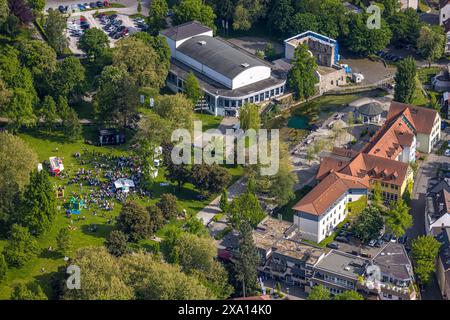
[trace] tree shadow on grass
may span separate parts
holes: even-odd
[[[110,232],[114,229],[114,225],[113,224],[107,225],[109,224],[96,224],[96,228],[95,229],[94,224],[87,224],[89,225],[85,225],[81,226],[81,230],[84,234],[100,238],[106,238]]]
[[[56,260],[64,258],[64,255],[61,253],[55,250],[51,251],[46,248],[43,248],[39,255],[39,258]]]
[[[32,137],[40,140],[52,142],[62,144],[68,143],[68,141],[61,131],[57,130],[55,130],[51,132],[38,128],[32,128],[34,129],[29,128],[31,129],[26,129],[22,130],[22,132]]]

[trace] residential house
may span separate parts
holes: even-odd
[[[435,236],[441,232],[442,228],[450,227],[450,179],[446,179],[433,186],[428,192],[425,204],[425,220],[426,232]]]
[[[439,3],[439,24],[442,25],[443,25],[445,21],[449,18],[450,18],[450,0],[440,0]]]
[[[438,283],[443,299],[448,300],[450,299],[450,227],[441,228],[441,232],[435,237],[441,244],[439,254],[437,260],[436,274]]]

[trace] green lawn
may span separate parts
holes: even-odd
[[[9,299],[12,286],[20,282],[27,283],[34,279],[38,281],[49,296],[51,296],[50,278],[57,268],[64,265],[63,256],[57,253],[48,251],[49,246],[56,247],[55,236],[60,229],[68,226],[72,221],[77,230],[71,231],[73,246],[70,256],[79,248],[89,246],[99,246],[103,244],[105,238],[114,227],[114,222],[108,225],[107,220],[116,217],[120,210],[120,205],[117,201],[113,211],[105,211],[97,210],[97,217],[92,214],[93,209],[83,209],[81,216],[86,216],[85,220],[74,218],[70,219],[65,216],[62,198],[58,203],[58,215],[50,231],[37,239],[42,250],[38,256],[21,268],[8,270],[6,279],[0,287],[0,299]],[[19,134],[36,152],[40,161],[48,160],[49,156],[58,156],[62,158],[67,172],[72,176],[81,166],[89,170],[89,165],[82,165],[73,155],[77,152],[83,153],[83,151],[109,154],[116,155],[125,155],[129,154],[127,150],[128,145],[109,147],[110,146],[101,147],[88,145],[82,142],[69,143],[60,133],[50,133],[34,129]],[[189,214],[194,214],[207,205],[216,195],[212,195],[207,199],[197,200],[198,193],[191,184],[184,185],[180,192],[174,184],[167,186],[160,186],[160,182],[166,182],[163,169],[160,169],[158,176],[153,182],[151,189],[154,198],[136,199],[135,200],[145,206],[157,202],[163,193],[173,193],[178,197],[180,209],[186,209]],[[65,195],[66,199],[73,191],[80,193],[80,185],[73,185],[67,186],[67,180],[53,177],[50,180],[56,185],[66,185]],[[239,166],[235,168],[227,167],[232,176],[234,182],[243,174],[243,168]],[[146,240],[134,246],[140,247],[150,251],[157,244],[151,240]],[[183,225],[183,220],[174,220],[157,232],[157,236],[164,236],[164,231],[171,225]],[[85,136],[93,136],[96,130],[90,127],[85,127]],[[98,228],[96,232],[89,231],[89,225],[96,224]],[[4,245],[6,240],[0,240],[0,250]],[[84,186],[82,191],[88,193],[89,186]],[[101,213],[105,213],[104,218]],[[210,119],[211,123],[215,122]]]

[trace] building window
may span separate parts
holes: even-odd
[[[276,88],[275,94],[278,95],[279,95],[279,88]]]
[[[273,88],[270,92],[270,96],[274,96],[274,92],[275,92]]]
[[[270,93],[271,92],[267,91],[265,93],[265,99],[268,99],[270,97]]]
[[[253,97],[250,97],[250,103],[253,103],[254,101]]]

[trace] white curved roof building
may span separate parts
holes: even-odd
[[[213,37],[212,30],[196,21],[193,21],[161,31],[160,34],[165,37],[171,50],[171,66],[168,78],[168,85],[174,92],[182,92],[184,81],[188,73],[192,71],[199,81],[200,86],[205,94],[205,103],[209,110],[217,115],[237,115],[239,107],[247,103],[261,103],[274,97],[284,94],[286,79],[273,76],[270,64],[218,38]]]

